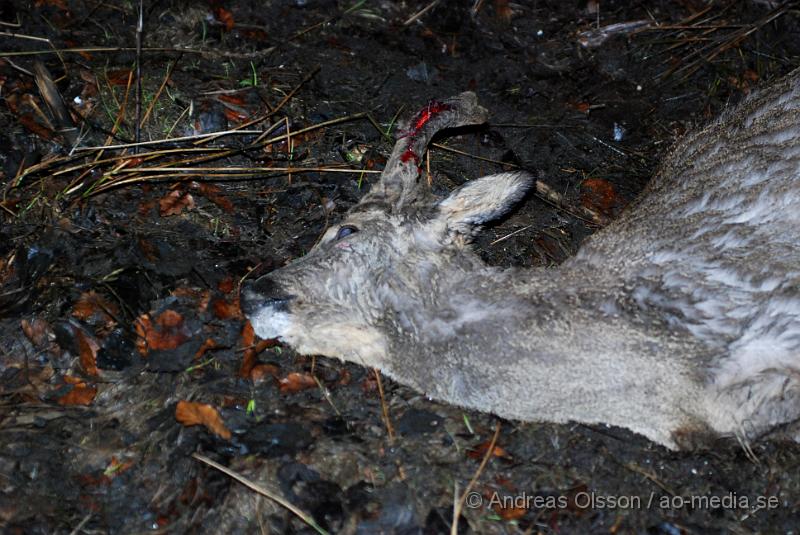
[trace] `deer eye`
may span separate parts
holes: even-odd
[[[357,227],[350,225],[343,225],[338,231],[335,237],[335,240],[339,240],[345,237],[355,233],[359,231]]]

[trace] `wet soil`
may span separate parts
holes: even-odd
[[[432,188],[442,194],[471,178],[514,167],[527,168],[559,195],[559,207],[532,194],[505,220],[486,229],[475,243],[488,263],[548,267],[568,257],[597,226],[576,215],[583,208],[614,218],[647,182],[665,149],[690,126],[708,120],[752,89],[800,65],[800,13],[795,3],[776,8],[771,2],[505,2],[338,2],[334,0],[145,2],[140,140],[158,142],[134,148],[136,7],[129,3],[2,0],[0,4],[0,161],[3,194],[0,209],[0,518],[3,533],[313,533],[314,527],[191,455],[199,452],[282,496],[333,533],[450,533],[454,503],[477,473],[458,522],[457,533],[797,533],[800,510],[800,445],[777,438],[743,446],[725,439],[702,451],[673,453],[627,431],[611,427],[519,423],[436,403],[364,368],[320,357],[300,356],[285,347],[254,338],[238,308],[239,282],[299,257],[370,188],[391,149],[393,125],[430,99],[474,90],[491,115],[489,124],[441,138],[428,154]],[[235,128],[246,131],[215,138],[197,136]],[[44,84],[37,61],[49,72],[53,85]],[[69,108],[66,116],[53,109],[61,98]]]

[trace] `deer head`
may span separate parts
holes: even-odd
[[[435,133],[443,129],[479,124],[485,121],[487,111],[479,106],[473,93],[467,92],[445,101],[432,101],[399,129],[398,139],[379,182],[349,211],[344,221],[329,228],[309,253],[286,266],[245,285],[242,290],[242,307],[260,338],[280,338],[302,353],[333,356],[370,366],[381,366],[386,356],[388,337],[402,337],[403,324],[391,321],[401,311],[430,302],[432,286],[439,278],[478,268],[482,263],[467,249],[470,238],[479,225],[502,215],[522,197],[531,184],[530,177],[523,173],[506,173],[488,176],[469,182],[443,199],[436,199],[420,179],[420,161],[428,143]]]

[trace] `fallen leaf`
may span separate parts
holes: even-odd
[[[509,521],[514,520],[518,520],[526,514],[527,510],[525,507],[511,505],[507,507],[503,507],[503,503],[500,499],[500,503],[496,503],[493,507],[494,511],[504,520]]]
[[[229,301],[221,298],[213,300],[212,307],[214,313],[217,318],[222,319],[243,318],[240,308],[239,300],[238,296]]]
[[[225,27],[227,31],[231,31],[235,25],[234,18],[231,12],[221,7],[214,8],[214,15],[217,21],[221,22]]]
[[[473,448],[467,450],[467,456],[472,459],[478,460],[482,460],[486,454],[491,444],[491,440],[479,444]],[[511,456],[501,447],[495,444],[491,456],[506,459],[511,459]]]
[[[586,208],[610,217],[620,210],[623,204],[613,187],[608,181],[598,178],[587,178],[581,184],[581,204]]]
[[[65,383],[72,384],[72,389],[66,394],[57,399],[58,404],[64,406],[71,406],[78,405],[85,406],[90,405],[97,393],[97,388],[84,382],[80,379],[72,376],[64,376]]]
[[[262,363],[263,364],[258,364],[252,367],[249,374],[249,379],[253,381],[255,384],[259,384],[269,377],[277,378],[279,371],[279,367],[275,365]]]
[[[247,119],[248,119],[249,115],[242,111],[227,107],[223,109],[224,116],[231,122],[236,123],[242,122]]]
[[[513,16],[513,12],[509,4],[509,0],[495,0],[494,4],[496,17],[500,20],[505,23],[509,22]]]
[[[49,340],[52,330],[48,322],[39,318],[34,318],[32,323],[25,319],[21,320],[20,324],[24,334],[35,347],[39,348],[43,347]]]
[[[223,293],[226,294],[230,293],[233,290],[234,286],[233,278],[231,276],[227,276],[219,282],[217,286],[218,290]]]
[[[105,297],[92,290],[82,294],[73,306],[72,316],[87,322],[97,322],[101,321],[106,322],[113,322],[115,317],[119,312],[117,306],[105,299]]]
[[[36,0],[34,3],[37,8],[44,6],[50,6],[55,7],[63,11],[68,11],[65,0]]]
[[[193,182],[192,186],[199,194],[205,197],[227,213],[232,213],[234,209],[233,203],[226,197],[222,193],[222,189],[214,184]]]
[[[372,394],[378,391],[378,383],[376,375],[373,373],[368,373],[364,378],[361,384],[362,391],[366,394]]]
[[[268,34],[264,30],[256,28],[240,28],[239,31],[242,37],[249,40],[258,42],[263,43],[268,41]]]
[[[197,300],[197,310],[201,312],[207,310],[211,297],[211,292],[206,289],[201,289],[185,287],[180,287],[171,291],[170,294],[176,297],[183,297]]]
[[[140,250],[146,259],[151,262],[157,262],[159,258],[157,250],[155,246],[150,241],[140,238],[137,242]]]
[[[230,440],[232,434],[226,427],[216,408],[208,404],[184,401],[178,401],[175,413],[176,420],[184,426],[203,425],[209,430],[218,436],[226,440]]]
[[[96,363],[97,355],[100,346],[94,338],[81,329],[74,330],[79,351],[79,362],[83,371],[88,375],[93,376],[98,376],[99,374]]]
[[[48,128],[39,124],[31,113],[26,113],[18,116],[18,121],[33,134],[47,141],[52,141],[54,138],[54,132]]]
[[[591,109],[591,104],[588,102],[568,102],[566,106],[588,115]]]
[[[208,351],[217,347],[217,346],[213,339],[207,338],[200,347],[195,354],[194,359],[198,360]]]
[[[117,69],[108,71],[107,76],[109,84],[119,86],[127,86],[129,78],[133,75],[130,69]]]
[[[150,315],[146,313],[140,316],[135,322],[135,329],[138,336],[136,346],[142,356],[146,356],[150,350],[164,350],[175,349],[190,338],[190,334],[183,327],[183,317],[177,312],[169,309],[164,311],[153,321]]]
[[[339,372],[339,377],[336,384],[343,386],[349,385],[352,379],[352,376],[349,370],[343,367]]]
[[[161,216],[179,215],[184,209],[189,210],[193,209],[196,206],[194,200],[191,194],[187,192],[179,190],[173,190],[159,200],[159,207]]]
[[[237,94],[229,95],[221,94],[216,97],[221,101],[232,104],[241,106],[245,106],[246,102],[245,98],[241,95],[235,95]]]
[[[142,217],[146,217],[155,206],[157,201],[151,199],[151,200],[142,201],[137,210],[138,214]]]
[[[286,377],[279,380],[279,390],[283,393],[293,393],[316,387],[317,383],[311,374],[305,373],[291,372]]]
[[[241,365],[239,371],[239,376],[243,378],[249,378],[256,363],[256,353],[253,346],[255,342],[255,335],[253,327],[249,321],[245,321],[241,334],[242,338],[242,347],[245,348]]]

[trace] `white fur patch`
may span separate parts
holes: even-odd
[[[256,335],[263,339],[268,339],[279,338],[284,337],[291,326],[291,319],[289,314],[285,312],[276,310],[273,306],[266,305],[255,314],[252,314],[249,319]]]

